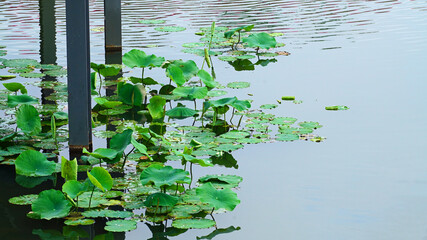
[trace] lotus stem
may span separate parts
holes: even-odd
[[[232,115],[230,119],[230,124],[235,125],[232,123],[232,119],[234,118],[235,111],[235,108],[233,108]]]
[[[101,97],[101,93],[102,81],[100,73],[98,71],[99,81],[99,88],[98,92]]]
[[[243,117],[243,115],[241,115],[241,116],[238,123],[237,130],[239,128]]]
[[[141,81],[143,81],[144,77],[144,73],[145,69],[143,66],[142,71],[142,76]]]
[[[127,153],[124,157],[122,168],[122,171],[124,171],[125,164],[127,160],[127,158],[131,152],[132,153],[135,149],[135,147],[133,147],[132,150]]]
[[[211,218],[212,216],[213,221],[215,221],[215,228],[217,229],[216,221],[213,215],[214,209],[216,208],[213,208],[210,214]]]
[[[191,189],[191,187],[193,179],[192,167],[193,163],[191,161],[190,164],[190,180],[189,189]]]
[[[95,185],[92,190],[90,198],[89,203],[88,209],[90,210],[91,206],[91,202],[93,195],[94,189],[95,191]]]

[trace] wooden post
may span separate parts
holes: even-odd
[[[120,51],[121,53],[122,47],[121,21],[121,0],[104,0],[104,24],[105,30],[104,28],[105,38],[105,48],[106,52],[113,51]]]

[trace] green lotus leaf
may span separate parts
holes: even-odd
[[[239,144],[222,144],[212,149],[219,151],[226,151],[224,152],[234,151],[244,147],[243,145]]]
[[[165,99],[159,96],[152,96],[154,97],[150,98],[150,102],[147,106],[149,112],[153,119],[159,119],[163,118],[165,113],[164,108],[166,101]]]
[[[203,229],[212,227],[216,225],[216,222],[212,220],[208,219],[198,219],[192,218],[194,219],[177,219],[172,222],[172,226],[176,228],[183,229]]]
[[[110,141],[110,148],[115,150],[118,152],[123,152],[126,148],[131,142],[131,139],[133,131],[132,129],[126,129],[126,130],[113,136]]]
[[[38,99],[32,97],[25,94],[21,95],[8,95],[8,106],[12,108],[15,107],[20,104],[36,104],[38,103]]]
[[[227,105],[230,105],[236,101],[238,99],[235,97],[231,97],[233,98],[224,98],[216,100],[213,100],[209,101],[210,105],[214,107],[223,107]]]
[[[228,83],[227,86],[227,87],[235,89],[239,89],[246,88],[250,87],[250,83],[248,82],[230,82],[232,83]]]
[[[9,69],[8,72],[11,73],[16,73],[18,74],[23,73],[27,73],[32,72],[35,70],[32,68],[17,68],[15,69]]]
[[[100,105],[106,108],[113,108],[118,106],[122,104],[122,102],[118,101],[110,101],[104,98],[99,97],[95,97],[97,98],[94,98],[94,101]]]
[[[20,83],[17,83],[13,82],[11,83],[3,83],[3,86],[8,90],[14,92],[21,91],[22,94],[27,94],[27,88],[26,90],[25,86]]]
[[[299,135],[297,134],[277,134],[276,136],[276,140],[281,141],[292,141],[299,140]]]
[[[145,87],[139,84],[134,85],[127,83],[122,85],[118,85],[118,92],[119,100],[124,103],[130,105],[141,106],[143,100],[146,95],[146,92]]]
[[[208,182],[201,186],[196,189],[196,193],[197,195],[203,203],[206,203],[217,210],[224,209],[228,211],[232,211],[240,202],[238,198],[236,193],[231,190],[227,188],[219,190],[213,187],[212,183]]]
[[[148,55],[143,51],[136,49],[134,49],[124,54],[123,59],[123,63],[127,66],[131,68],[138,67],[144,68],[147,67],[160,67],[164,62],[166,60],[162,57],[158,57],[153,54],[154,55]]]
[[[78,203],[79,207],[82,208],[89,208],[89,201],[90,203],[90,207],[93,208],[98,207],[109,202],[109,200],[104,197],[103,197],[101,192],[93,192],[93,195],[91,199],[92,191],[88,191],[83,193],[79,196]]]
[[[157,19],[142,19],[144,20],[140,20],[139,23],[146,24],[162,24],[166,22],[165,20]]]
[[[7,55],[7,51],[2,49],[1,51],[0,49],[0,56],[4,56]]]
[[[169,65],[167,69],[166,70],[167,77],[168,77],[179,86],[182,86],[186,81],[184,74],[180,67],[179,67],[175,65]]]
[[[43,70],[57,70],[62,69],[62,66],[51,64],[41,64],[40,68]]]
[[[206,43],[200,42],[197,42],[193,43],[186,43],[182,44],[183,47],[188,48],[192,48],[205,47],[206,45]]]
[[[100,69],[99,68],[99,73],[104,77],[117,76],[120,72],[122,68],[120,67],[122,66],[110,65],[105,65],[105,67]]]
[[[147,197],[144,203],[145,206],[150,207],[171,207],[175,206],[178,202],[179,198],[177,197],[166,194],[164,193],[158,192],[153,194],[152,194]]]
[[[236,57],[238,59],[251,59],[256,57],[252,55],[241,55]]]
[[[193,151],[192,155],[197,156],[195,157],[200,156],[213,156],[217,155],[218,152],[214,150],[208,149],[205,149],[201,150],[197,150]],[[209,142],[211,142],[210,140]]]
[[[205,183],[209,182],[214,183],[228,184],[231,185],[233,187],[237,187],[238,185],[243,179],[242,177],[235,175],[226,175],[220,174],[222,175],[207,175],[203,177],[199,178],[198,182]]]
[[[16,197],[11,198],[7,201],[9,201],[9,203],[17,205],[31,205],[38,197],[38,195],[36,194],[27,194],[29,195],[24,195]]]
[[[64,157],[62,155],[61,160],[61,178],[62,176],[65,180],[66,181],[73,180],[77,180],[77,167],[78,169],[77,159],[75,158],[72,160],[68,160]]]
[[[178,60],[174,60],[167,65],[167,69],[168,68],[171,66],[176,66],[180,68],[181,69],[184,76],[185,81],[187,81],[191,79],[192,77],[196,76],[199,70],[199,69],[194,61],[190,60],[186,61]]]
[[[41,120],[39,116],[39,114],[36,108],[31,105],[25,104],[24,104],[20,106],[16,112],[16,123],[18,128],[19,128],[24,132],[28,134],[37,134],[41,132]]]
[[[33,150],[28,150],[23,152],[19,155],[15,161],[16,174],[32,177],[48,176],[55,172],[56,166],[56,162],[48,161],[46,157],[41,153],[37,151]]]
[[[149,184],[153,184],[157,187],[163,188],[162,187],[174,185],[176,183],[189,183],[188,172],[181,169],[175,169],[169,166],[164,167],[157,165],[153,165],[143,170],[140,176],[140,180],[143,185]]]
[[[137,224],[135,221],[131,220],[114,220],[106,222],[106,226],[103,228],[107,231],[112,232],[124,232],[133,230],[137,228]]]
[[[173,90],[173,94],[180,97],[187,98],[190,100],[198,99],[202,99],[205,98],[208,92],[208,89],[205,87],[178,87]]]
[[[55,70],[50,70],[43,73],[47,75],[48,76],[55,77],[59,77],[66,76],[67,74],[67,70],[65,69],[57,69]]]
[[[233,56],[219,56],[218,58],[219,60],[224,61],[231,62],[236,60],[237,58]]]
[[[106,192],[104,195],[104,197],[109,198],[115,198],[123,196],[124,193],[121,191],[111,191],[113,190]]]
[[[67,194],[70,198],[74,199],[78,196],[84,192],[89,190],[87,185],[76,180],[69,180],[65,182],[62,187],[62,191]]]
[[[295,96],[284,96],[280,99],[287,101],[291,101],[295,100]]]
[[[300,122],[299,125],[304,128],[310,128],[315,129],[320,128],[323,126],[321,125],[317,122],[306,121],[304,122]]]
[[[53,117],[54,115],[55,119],[60,120],[67,120],[68,118],[68,113],[64,112],[55,112],[54,114],[53,112]]]
[[[255,138],[244,138],[242,139],[238,139],[237,141],[238,143],[247,144],[255,144],[263,142],[261,139]]]
[[[348,110],[349,108],[349,107],[341,105],[337,106],[329,106],[325,107],[325,110],[335,111],[340,110]]]
[[[261,105],[260,108],[263,109],[273,109],[278,107],[278,105],[274,104],[263,104],[265,105]]]
[[[188,161],[192,163],[197,164],[203,167],[208,167],[213,166],[213,165],[209,159],[204,159],[196,158],[188,154],[182,154],[183,158],[184,156],[185,161]]]
[[[21,186],[27,188],[33,188],[48,180],[52,180],[52,181],[56,180],[56,177],[53,177],[52,175],[40,177],[31,177],[17,174],[15,178],[16,183]]]
[[[128,211],[118,211],[107,209],[103,209],[101,210],[91,210],[83,212],[82,215],[85,217],[92,218],[96,218],[101,217],[101,218],[105,217],[112,218],[128,218],[133,216],[133,213]]]
[[[239,139],[247,137],[251,134],[250,133],[245,131],[232,130],[228,132],[221,135],[220,136],[220,137],[232,139]]]
[[[58,190],[50,189],[52,190],[46,190],[41,192],[36,200],[32,203],[32,211],[36,214],[40,215],[40,218],[49,220],[53,218],[60,218],[64,217],[68,215],[72,206],[70,202],[66,199],[62,192]]]
[[[121,156],[117,150],[113,149],[101,148],[99,148],[97,149],[91,153],[89,152],[85,149],[83,149],[83,153],[89,154],[91,156],[99,159],[103,159],[105,161],[109,163],[118,162],[116,161],[120,160],[120,156]]]
[[[0,75],[0,80],[6,80],[14,78],[16,78],[16,75]]]
[[[281,125],[291,125],[297,121],[297,119],[296,118],[288,117],[278,117],[269,122],[272,124]]]
[[[108,171],[101,167],[95,167],[89,172],[87,172],[87,174],[91,183],[100,189],[104,192],[109,190],[112,188],[113,184],[113,180],[111,176]]]
[[[26,78],[41,78],[47,75],[43,73],[27,72],[29,73],[21,73],[19,76]]]
[[[7,60],[3,61],[3,65],[10,68],[20,68],[37,67],[41,65],[35,60],[31,59],[9,59],[11,60]]]
[[[206,71],[202,69],[203,70],[199,70],[199,73],[198,71],[197,75],[208,88],[214,88],[218,86],[220,84],[217,82],[215,82],[211,75]]]
[[[235,101],[231,103],[231,106],[237,110],[239,111],[243,111],[248,110],[251,106],[250,101],[248,100],[235,100]]]
[[[132,135],[131,140],[131,144],[141,153],[146,156],[150,159],[152,159],[150,155],[149,155],[147,151],[147,147],[143,144],[139,143]]]
[[[98,113],[102,115],[111,116],[123,114],[127,112],[126,110],[122,109],[104,109],[106,110],[102,110],[98,112]]]
[[[95,220],[91,219],[68,219],[70,220],[65,220],[64,223],[65,225],[72,226],[87,225],[91,225],[95,223]]]
[[[246,32],[252,30],[254,26],[253,23],[252,25],[240,26],[242,27],[235,28],[231,30],[224,33],[224,37],[227,38],[231,38],[236,32],[240,32],[241,30],[245,30]]]
[[[217,235],[229,233],[240,230],[242,228],[238,227],[231,226],[227,228],[219,228],[214,230],[214,231],[207,235],[205,236],[197,237],[196,236],[197,240],[205,239],[210,240],[217,236]]]
[[[176,205],[169,214],[169,216],[173,217],[175,219],[192,218],[192,215],[199,213],[201,211],[202,211],[201,207],[197,205]]]
[[[186,29],[185,27],[175,26],[164,26],[162,27],[156,27],[155,30],[161,32],[178,32],[185,31]]]
[[[276,45],[277,43],[275,38],[266,33],[260,32],[262,33],[254,33],[247,37],[242,39],[242,42],[247,44],[250,47],[257,48],[268,49],[276,47]]]
[[[217,97],[222,96],[227,94],[227,91],[221,90],[210,90],[207,94],[208,97]]]
[[[165,114],[170,117],[172,118],[183,119],[190,117],[191,117],[197,114],[197,111],[188,108],[181,104],[178,104],[178,106],[174,108],[167,111],[166,112]]]

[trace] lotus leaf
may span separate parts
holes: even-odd
[[[43,70],[57,70],[62,69],[62,66],[51,64],[41,64],[40,68]]]
[[[16,69],[9,69],[8,72],[11,73],[19,73],[17,74],[24,73],[28,73],[34,71],[34,69],[32,68],[18,68]]]
[[[13,82],[11,83],[3,83],[3,86],[8,90],[14,92],[21,91],[22,94],[27,94],[27,90],[21,83],[17,83]]]
[[[150,102],[147,107],[149,111],[149,112],[153,119],[159,119],[163,118],[165,113],[164,108],[166,101],[165,99],[159,96],[152,96],[154,97],[150,98]]]
[[[105,193],[104,196],[104,197],[109,198],[115,198],[123,196],[124,193],[121,191],[109,191]]]
[[[5,80],[15,78],[17,77],[14,75],[0,75],[0,80]]]
[[[325,107],[325,110],[335,111],[340,110],[348,110],[349,108],[349,107],[341,105],[337,106],[329,106]]]
[[[84,192],[89,190],[87,185],[76,180],[69,180],[65,182],[62,187],[62,191],[68,195],[69,197],[73,199]]]
[[[323,126],[321,125],[317,122],[313,122],[307,121],[305,122],[300,122],[299,125],[304,128],[310,128],[315,129],[320,128]]]
[[[199,73],[198,71],[197,75],[208,88],[214,88],[218,86],[220,84],[217,82],[215,82],[211,75],[206,71],[202,69],[203,70],[199,70]]]
[[[66,225],[72,226],[87,225],[91,225],[95,223],[95,220],[91,219],[68,219],[70,220],[65,220],[64,223]]]
[[[62,177],[66,180],[64,181],[73,180],[77,180],[77,167],[78,169],[77,159],[75,158],[72,160],[68,160],[64,157],[62,155],[61,160],[61,177]]]
[[[172,196],[164,193],[158,192],[153,194],[152,194],[147,197],[144,203],[145,206],[150,207],[171,207],[175,206],[178,202],[179,197]]]
[[[90,208],[99,207],[100,205],[107,204],[109,201],[101,195],[103,194],[99,192],[94,192],[92,198],[90,197],[91,195],[91,190],[90,192],[86,192],[82,193],[79,197],[79,201],[78,202],[79,208],[89,208],[89,201],[90,203]]]
[[[142,19],[144,20],[140,20],[139,23],[146,24],[162,24],[166,22],[165,20],[157,19]]]
[[[176,205],[174,207],[169,215],[175,219],[191,218],[193,214],[197,214],[198,213],[202,210],[200,207],[201,206],[193,205]]]
[[[212,227],[216,225],[215,221],[208,219],[198,219],[192,218],[194,219],[177,219],[172,222],[172,226],[176,228],[183,229],[203,229]]]
[[[107,191],[111,189],[113,184],[113,180],[111,176],[108,171],[101,167],[95,167],[89,172],[87,172],[89,179],[92,183],[94,185],[100,189],[104,192]]]
[[[240,59],[251,59],[256,57],[252,55],[240,55],[242,56],[238,56],[235,58]]]
[[[126,148],[131,142],[131,139],[133,131],[132,129],[128,129],[120,133],[119,133],[113,136],[110,141],[110,148],[115,150],[118,152],[123,152]]]
[[[190,117],[191,117],[197,114],[197,111],[190,109],[181,104],[178,104],[178,106],[174,108],[167,111],[166,112],[165,114],[170,117],[172,118],[183,119]]]
[[[30,59],[9,59],[11,60],[7,60],[3,61],[3,65],[10,68],[24,68],[33,67],[37,67],[40,65],[36,60]]]
[[[138,67],[144,68],[147,67],[160,67],[163,63],[166,60],[162,57],[158,57],[153,54],[154,55],[148,55],[143,51],[135,49],[134,49],[124,54],[123,59],[123,63],[127,66],[131,68]]]
[[[156,27],[155,30],[161,32],[180,32],[186,30],[186,28],[185,27],[175,26],[165,26],[163,27]]]
[[[138,84],[134,85],[127,83],[122,85],[118,85],[118,92],[119,100],[124,103],[130,105],[141,106],[143,100],[146,95],[146,91],[144,87],[144,86]]]
[[[248,82],[230,82],[232,83],[228,83],[227,86],[227,87],[235,89],[239,89],[246,88],[250,87],[250,83]]]
[[[295,100],[295,96],[284,96],[280,99],[287,101],[291,101]]]
[[[19,155],[15,161],[16,173],[21,175],[33,177],[48,176],[55,172],[56,167],[56,163],[47,160],[47,158],[41,153],[37,151],[33,150],[28,150],[23,152]]]
[[[256,33],[252,34],[246,38],[243,38],[242,42],[247,44],[250,47],[266,49],[275,48],[277,43],[275,38],[266,33],[260,32],[262,33]]]
[[[8,106],[13,108],[20,104],[34,104],[38,103],[38,99],[32,97],[25,94],[21,95],[8,95]]]
[[[141,153],[148,157],[150,160],[151,158],[151,157],[147,152],[147,147],[144,145],[138,142],[137,141],[134,137],[131,137],[131,142],[134,147]]]
[[[278,105],[274,104],[263,104],[265,105],[261,105],[260,108],[265,109],[273,109],[278,107]]]
[[[188,161],[192,163],[197,164],[203,167],[208,167],[213,166],[213,165],[209,159],[204,159],[196,158],[188,154],[182,154],[183,158],[184,156],[185,161]]]
[[[176,86],[182,86],[186,81],[184,74],[180,67],[179,67],[175,65],[171,65],[166,69],[166,73],[169,78],[174,82],[178,85]]]
[[[253,29],[254,25],[252,24],[253,25],[248,25],[239,27],[231,30],[224,33],[224,37],[227,38],[231,38],[236,32],[240,32],[241,30],[245,30],[247,32]]]
[[[58,190],[51,189],[47,190],[41,192],[36,200],[32,204],[32,211],[36,214],[40,215],[40,218],[49,220],[53,218],[60,218],[64,217],[68,215],[72,206],[70,202],[65,198],[62,192]]]
[[[29,195],[24,195],[16,197],[11,198],[7,201],[9,201],[9,203],[17,205],[31,205],[38,197],[38,195],[36,194],[27,194]]]
[[[251,134],[250,133],[245,131],[232,130],[228,132],[221,135],[220,137],[225,138],[235,139],[239,139],[247,137]]]
[[[245,138],[241,139],[238,139],[237,141],[238,143],[247,144],[254,144],[261,143],[262,141],[261,139],[255,138]]]
[[[199,178],[198,182],[205,183],[209,182],[214,183],[223,183],[228,184],[234,187],[237,187],[238,185],[243,179],[242,177],[235,175],[226,175],[220,174],[222,175],[207,175],[203,177]]]
[[[236,110],[240,111],[244,111],[250,108],[251,106],[251,105],[249,100],[235,100],[235,101],[231,103],[231,106],[235,108]]]
[[[173,90],[173,94],[180,97],[187,98],[191,100],[197,99],[201,99],[205,98],[208,92],[208,89],[205,87],[178,87]]]
[[[281,141],[290,141],[299,140],[299,135],[297,134],[277,134],[276,136],[276,140]]]
[[[283,125],[290,125],[296,122],[297,119],[296,118],[288,117],[278,117],[269,122],[272,124]]]
[[[220,151],[226,151],[226,152],[238,150],[238,149],[243,148],[243,145],[239,144],[235,145],[233,144],[223,144],[219,145],[220,146],[214,148],[215,150]]]
[[[43,73],[45,74],[52,77],[59,77],[66,76],[67,74],[67,70],[65,69],[58,69],[54,70],[50,70]]]
[[[197,42],[193,43],[186,43],[182,44],[182,47],[188,48],[192,48],[205,47],[206,45],[206,43],[200,42]]]
[[[114,220],[106,222],[106,226],[103,228],[107,231],[112,232],[124,232],[133,230],[137,228],[137,224],[135,221],[131,220]]]
[[[184,76],[185,81],[187,81],[191,79],[192,77],[196,76],[199,70],[199,69],[194,61],[191,60],[185,61],[180,60],[176,60],[169,63],[170,64],[166,67],[168,68],[171,66],[176,66],[180,68],[181,69]]]
[[[207,203],[212,207],[217,210],[224,209],[228,211],[232,211],[240,202],[238,198],[236,193],[231,190],[227,188],[220,190],[213,187],[212,183],[208,182],[201,186],[196,189],[196,193],[202,202]]]
[[[237,58],[233,56],[219,56],[218,58],[219,60],[224,61],[231,62],[236,60]]]
[[[217,97],[222,96],[227,94],[227,91],[221,90],[210,90],[207,94],[208,97]]]
[[[41,78],[47,75],[43,73],[27,72],[29,73],[21,73],[19,76],[26,78]]]
[[[118,101],[110,101],[104,98],[99,97],[95,97],[97,98],[94,98],[94,101],[100,105],[107,108],[113,108],[118,106],[122,104],[122,102]]]
[[[107,162],[112,163],[119,161],[121,156],[117,150],[104,148],[99,148],[97,149],[91,153],[86,150],[87,149],[83,149],[83,153],[89,154],[91,156],[100,159],[102,159]]]
[[[181,169],[175,169],[169,166],[164,167],[157,165],[153,165],[143,170],[140,176],[141,183],[144,185],[149,184],[153,184],[158,187],[164,187],[173,185],[176,183],[189,183],[188,172]]]
[[[91,210],[83,212],[82,214],[84,217],[93,218],[103,217],[114,218],[128,218],[133,216],[133,213],[128,211],[118,211],[106,209],[101,209],[103,210]]]

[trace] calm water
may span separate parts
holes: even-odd
[[[427,1],[343,1],[230,1],[128,1],[122,0],[124,51],[155,44],[160,46],[144,50],[171,59],[194,59],[194,56],[180,52],[182,43],[197,41],[198,37],[192,34],[200,27],[216,21],[218,25],[231,26],[255,23],[256,30],[282,32],[286,35],[277,38],[288,45],[284,48],[292,54],[287,57],[278,57],[278,62],[254,71],[237,72],[225,62],[215,61],[218,80],[224,83],[239,80],[252,82],[251,89],[236,92],[238,97],[247,98],[247,93],[253,94],[255,107],[267,103],[275,103],[281,96],[295,95],[303,104],[284,103],[272,112],[281,115],[296,117],[300,120],[319,121],[324,127],[317,132],[328,139],[324,143],[300,142],[249,145],[234,154],[240,168],[236,170],[220,169],[223,173],[237,174],[245,178],[238,193],[242,203],[232,212],[216,216],[219,227],[239,226],[241,230],[218,236],[214,239],[288,239],[297,240],[326,239],[388,239],[427,239],[427,112],[425,108],[427,101]],[[32,58],[40,60],[39,3],[49,5],[47,0],[34,1],[0,0],[0,45],[7,45],[8,58]],[[6,170],[2,170],[4,198],[1,202],[2,217],[0,231],[5,236],[1,239],[37,239],[31,232],[33,222],[25,219],[25,210],[9,206],[6,198],[18,195],[12,187]],[[56,1],[56,38],[49,46],[56,46],[56,56],[48,60],[65,66],[65,1]],[[177,33],[159,33],[137,21],[143,18],[163,19],[170,23],[188,27],[188,31]],[[104,62],[103,33],[92,32],[92,61]],[[91,1],[91,28],[103,26],[103,1]],[[152,236],[149,230],[142,222],[136,230],[116,239],[147,239]],[[192,231],[170,239],[191,239],[208,234],[211,230]],[[349,111],[329,112],[323,109],[328,105],[348,105]],[[202,168],[197,175],[207,174]],[[34,228],[50,228],[45,225]],[[98,142],[99,147],[106,143]]]

